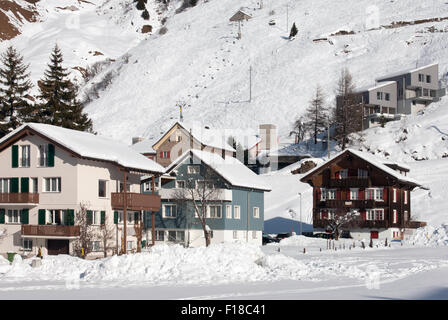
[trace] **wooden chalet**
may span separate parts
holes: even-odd
[[[306,174],[300,181],[310,184],[313,188],[313,225],[315,230],[326,230],[332,220],[353,211],[358,212],[358,218],[342,229],[350,231],[352,237],[361,239],[374,238],[403,239],[407,229],[414,229],[425,225],[425,223],[411,220],[411,191],[420,186],[416,181],[408,177],[409,168],[399,164],[386,161],[382,162],[373,156],[356,150],[347,149],[325,163]]]

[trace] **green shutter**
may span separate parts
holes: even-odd
[[[12,168],[18,168],[19,159],[18,152],[18,147],[17,145],[13,145],[12,148]]]
[[[10,193],[18,193],[19,191],[19,178],[11,178],[10,181]]]
[[[49,144],[48,147],[47,168],[48,167],[54,167],[54,166],[55,148],[53,144]]]
[[[118,211],[114,211],[114,224],[118,224]]]
[[[91,210],[87,210],[87,223],[88,225],[92,225],[93,221],[93,215]]]
[[[29,209],[22,209],[21,214],[21,223],[24,224],[29,224]]]
[[[45,217],[46,211],[45,209],[39,209],[38,212],[38,224],[41,225],[45,225],[46,219]]]
[[[101,225],[105,225],[105,211],[101,211]]]
[[[0,209],[0,224],[5,224],[5,209]]]
[[[136,224],[139,220],[139,212],[134,212],[134,221]]]
[[[69,226],[74,226],[74,210],[72,209],[67,209],[66,212],[66,224]]]
[[[21,179],[21,193],[29,193],[29,178],[23,177]]]

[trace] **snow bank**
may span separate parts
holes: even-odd
[[[318,246],[325,247],[326,245],[327,240],[326,239],[318,238],[312,238],[300,235],[295,235],[288,238],[281,240],[279,244],[282,246],[304,246],[302,247],[311,246]]]
[[[440,246],[448,246],[448,224],[442,224],[440,227],[428,226],[421,228],[417,229],[413,236],[410,238],[409,242],[420,246],[429,246],[433,247]]]

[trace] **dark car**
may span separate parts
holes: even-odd
[[[262,240],[262,244],[265,245],[269,243],[278,243],[279,241],[278,239],[271,236],[267,234],[263,234]]]
[[[318,233],[314,233],[314,235],[312,235],[316,238],[331,239],[333,239],[333,234],[329,233],[320,232]]]
[[[280,240],[279,241],[286,238],[288,238],[292,235],[289,233],[279,233],[278,235],[277,233],[276,239]]]
[[[347,239],[352,239],[350,232],[351,231],[345,230],[341,232],[340,238]]]

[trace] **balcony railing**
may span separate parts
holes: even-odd
[[[321,208],[332,208],[336,209],[341,208],[349,208],[366,209],[370,209],[379,208],[387,206],[387,203],[383,201],[367,200],[329,200],[325,201],[322,201],[318,202],[318,207]]]
[[[192,195],[191,194],[190,189],[180,189],[178,188],[164,189],[163,188],[159,190],[159,194],[161,195],[162,199],[187,199],[191,200],[192,199]],[[214,200],[221,201],[232,201],[233,197],[232,196],[232,190],[228,189],[214,189],[217,191],[212,195],[210,197],[210,201]]]
[[[38,204],[39,202],[39,194],[37,193],[0,193],[0,203],[21,204],[29,203]]]
[[[31,236],[41,237],[66,238],[75,238],[80,236],[80,227],[78,226],[49,225],[22,225],[21,230],[21,235],[30,237]]]
[[[405,224],[405,228],[416,229],[421,227],[425,227],[427,224],[426,222],[414,221],[407,221]]]
[[[366,178],[348,177],[350,178],[338,179],[330,179],[329,182],[329,187],[353,187],[351,188],[358,187],[368,187],[369,185],[369,180],[370,179]]]
[[[126,196],[127,209],[137,211],[143,210],[146,211],[160,211],[161,205],[161,199],[160,195],[152,194],[128,193],[111,193],[111,200],[112,208],[118,210],[124,210],[125,196]]]

